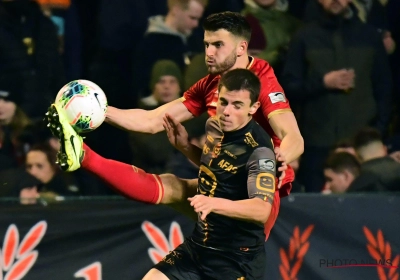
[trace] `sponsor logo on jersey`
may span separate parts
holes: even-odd
[[[258,161],[259,169],[265,171],[274,171],[275,165],[275,161],[270,159],[259,159]]]
[[[275,103],[282,102],[286,102],[286,99],[283,93],[281,92],[274,92],[269,94],[270,99],[273,104]]]

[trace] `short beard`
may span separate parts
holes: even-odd
[[[207,66],[209,74],[221,74],[227,71],[232,68],[235,64],[237,59],[236,51],[233,51],[222,63],[214,66]]]

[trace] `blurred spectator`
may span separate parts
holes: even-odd
[[[358,158],[358,156],[354,148],[353,142],[349,139],[342,139],[338,141],[334,147],[333,151],[336,152],[347,152]]]
[[[37,121],[27,125],[19,137],[19,141],[23,147],[25,155],[30,151],[32,147],[37,147],[50,146],[54,151],[58,151],[60,148],[60,144],[59,139],[53,136],[47,126],[45,122],[41,121]],[[111,194],[110,188],[105,185],[102,181],[88,172],[82,169],[78,170],[69,174],[65,174],[62,176],[69,178],[69,182],[73,177],[73,183],[79,186],[79,195],[86,195],[97,196],[102,195]]]
[[[134,132],[130,132],[130,143],[133,154],[133,164],[145,170],[150,173],[165,173],[165,166],[167,161],[174,150],[174,146],[170,145],[167,134],[163,131],[155,134],[146,134]],[[147,110],[152,110],[164,104],[179,98],[183,84],[183,79],[181,71],[177,65],[173,61],[167,60],[160,60],[154,64],[150,80],[150,86],[152,89],[152,94],[149,96],[141,99],[139,103],[139,108]]]
[[[155,62],[162,59],[166,59],[174,61],[180,68],[182,72],[189,61],[190,50],[188,47],[187,40],[194,28],[196,28],[207,4],[207,0],[168,0],[168,13],[166,16],[160,15],[154,16],[149,18],[149,25],[145,35],[136,52],[134,62],[134,94],[143,97],[149,95],[148,81],[150,80],[151,70]]]
[[[377,31],[381,34],[381,38],[384,44],[387,54],[391,54],[395,49],[396,44],[392,37],[390,29],[390,25],[388,21],[386,5],[387,1],[374,0],[352,0],[352,5],[350,5],[348,11],[351,15],[359,18],[361,22],[367,23],[375,27]],[[304,19],[307,22],[313,21],[318,17],[319,11],[317,0],[310,0],[307,2],[306,9]],[[394,2],[393,0],[388,2]]]
[[[75,182],[74,183],[73,175],[69,173],[62,173],[56,163],[56,156],[57,152],[51,147],[49,145],[41,144],[33,146],[27,154],[25,163],[26,171],[39,180],[43,185],[40,191],[41,196],[50,200],[55,199],[57,195],[66,196],[73,196],[79,194],[79,189]]]
[[[355,149],[362,163],[361,167],[362,175],[367,176],[363,180],[363,184],[359,183],[354,185],[350,190],[359,191],[400,191],[400,163],[398,162],[392,157],[388,155],[386,147],[382,141],[381,135],[379,131],[373,128],[364,128],[356,134],[354,142]]]
[[[252,35],[249,44],[249,52],[250,54],[265,60],[273,67],[275,72],[278,76],[281,72],[289,43],[294,33],[300,26],[300,21],[286,12],[278,9],[282,2],[275,0],[245,0],[245,7],[242,12],[246,17],[252,28]]]
[[[4,171],[0,171],[0,197],[19,197],[21,204],[35,204],[39,196],[39,190],[41,186],[41,182],[33,176],[28,173],[22,169],[17,168],[15,169],[9,169]]]
[[[55,94],[65,83],[65,78],[63,72],[63,68],[59,51],[59,43],[55,26],[49,18],[43,14],[36,2],[28,0],[12,0],[10,1],[0,1],[0,76],[9,82],[9,87],[5,90],[16,92],[21,96],[21,100],[20,107],[31,117],[35,117],[42,118],[49,104],[54,100]]]
[[[18,105],[19,97],[14,91],[13,93],[8,91],[2,90],[1,81],[0,82],[0,156],[1,154],[0,160],[5,162],[1,164],[3,167],[16,167],[22,163],[23,152],[23,148],[18,140],[20,135],[25,127],[30,123],[30,120]]]
[[[317,21],[305,27],[295,36],[289,49],[282,80],[283,86],[294,107],[299,107],[301,111],[296,112],[300,127],[305,143],[305,148],[298,176],[299,181],[305,185],[308,192],[320,192],[324,181],[321,167],[331,148],[340,139],[351,137],[361,128],[369,124],[375,125],[382,133],[386,132],[391,114],[391,75],[387,57],[381,38],[375,28],[361,22],[348,11],[349,0],[319,0],[320,17]]]
[[[83,56],[82,58],[83,44],[82,29],[76,3],[77,0],[37,0],[41,6],[43,11],[53,22],[57,29],[57,34],[59,38],[59,50],[62,55],[65,69],[65,74],[68,81],[74,80],[82,78],[83,70]]]
[[[332,153],[327,159],[324,166],[324,173],[326,181],[325,188],[329,190],[333,193],[345,193],[355,178],[359,177],[360,169],[360,164],[356,158],[352,155],[346,152],[338,152],[336,153]]]

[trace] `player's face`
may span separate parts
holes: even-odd
[[[221,74],[231,69],[235,65],[237,58],[237,53],[238,43],[236,38],[230,33],[226,30],[220,29],[214,32],[210,31],[205,31],[204,37],[205,51],[205,60],[208,70],[209,74]]]
[[[349,4],[351,0],[319,0],[320,3],[325,11],[331,14],[336,15],[342,14],[347,9]]]
[[[16,104],[13,102],[5,100],[1,98],[0,99],[0,124],[9,124],[12,120],[16,110]]]
[[[203,6],[198,2],[196,1],[190,1],[188,7],[189,8],[185,10],[183,9],[179,9],[179,12],[177,13],[178,21],[178,28],[177,26],[178,31],[188,36],[192,33],[193,29],[194,29],[198,26],[200,18],[202,17],[204,10]]]
[[[259,101],[251,105],[250,95],[249,91],[245,90],[233,91],[227,91],[225,87],[222,87],[219,93],[219,97],[217,105],[217,116],[219,117],[222,130],[226,132],[233,131],[237,130],[243,127],[251,120],[252,116],[257,110],[259,106]]]
[[[331,193],[342,193],[346,192],[347,189],[353,180],[354,178],[355,177],[351,176],[349,172],[345,172],[337,173],[335,172],[331,169],[326,169],[325,168],[324,173],[326,180],[327,187],[333,192]]]
[[[154,92],[154,96],[158,102],[163,103],[167,103],[174,100],[178,98],[180,93],[180,86],[178,80],[173,76],[162,76],[158,82],[155,86]]]
[[[37,151],[36,150],[28,152],[26,160],[26,171],[43,183],[45,184],[49,182],[53,177],[55,173],[54,167],[49,162],[45,153],[41,151]]]

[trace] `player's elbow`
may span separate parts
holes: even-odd
[[[155,110],[151,110],[153,111],[147,111],[145,120],[147,120],[146,123],[146,124],[148,127],[147,132],[151,134],[155,134],[164,130],[163,124],[163,120],[162,116],[159,116]]]
[[[298,143],[298,150],[299,156],[303,154],[304,152],[304,140],[301,134],[299,133],[298,133],[296,142]]]
[[[259,211],[257,211],[258,215],[255,217],[254,217],[256,222],[264,224],[266,223],[270,215],[272,207],[272,204],[269,202],[264,201],[260,200],[258,204],[259,204]]]

